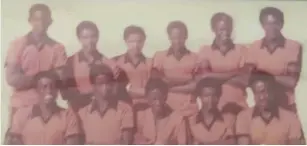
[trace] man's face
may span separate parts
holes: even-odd
[[[148,96],[147,94],[149,102],[154,112],[162,112],[164,105],[165,105],[166,95],[164,95],[159,89],[156,89],[149,91]]]
[[[111,79],[110,79],[105,75],[98,75],[95,80],[94,88],[96,93],[99,97],[100,98],[107,98],[112,95],[113,91],[113,87]]]
[[[96,49],[96,45],[98,41],[98,35],[94,30],[87,28],[86,28],[82,30],[81,31],[79,35],[79,40],[84,50],[85,49],[86,49],[90,51],[94,51],[91,49]]]
[[[30,23],[32,27],[32,31],[35,33],[40,34],[46,33],[48,28],[52,22],[52,20],[49,16],[43,15],[45,14],[41,11],[37,11],[32,14],[32,15],[29,19],[29,23]]]
[[[212,108],[217,105],[218,101],[218,97],[216,97],[216,89],[215,89],[212,87],[204,87],[201,91],[200,95],[199,99],[200,98],[202,104],[202,108],[207,110]]]
[[[252,89],[254,94],[256,105],[257,106],[262,109],[264,109],[268,107],[269,96],[268,92],[268,88],[267,84],[263,81],[257,81],[253,84]]]
[[[272,15],[267,15],[267,16],[263,18],[262,22],[262,26],[265,32],[265,37],[269,40],[273,40],[277,38],[280,34],[281,28],[282,30],[282,25],[283,25],[281,21],[280,21],[275,17]]]
[[[214,26],[214,30],[213,30],[217,38],[218,39],[224,43],[229,41],[231,39],[231,35],[232,31],[231,24],[227,23],[227,21],[223,20],[220,21],[215,24],[217,26]]]
[[[37,84],[37,91],[39,95],[41,98],[41,102],[48,105],[51,104],[53,104],[55,101],[57,96],[58,90],[56,87],[55,82],[53,80],[46,77],[44,77],[40,79],[39,80]]]
[[[142,34],[133,33],[135,34],[130,34],[126,39],[125,41],[128,49],[128,52],[130,52],[135,55],[141,54],[144,44],[145,40],[144,41],[144,36],[140,35]]]
[[[180,49],[184,47],[185,47],[185,42],[187,38],[185,32],[184,32],[181,30],[177,28],[173,28],[169,33],[169,39],[173,50],[174,49]]]

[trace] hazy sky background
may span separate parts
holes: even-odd
[[[213,34],[210,28],[210,20],[212,15],[217,12],[225,12],[231,15],[234,20],[234,27],[233,38],[236,43],[241,43],[248,44],[253,41],[261,38],[263,34],[258,18],[261,8],[268,6],[273,6],[279,8],[284,12],[285,18],[285,23],[283,32],[286,37],[300,42],[305,46],[307,46],[307,21],[306,17],[307,11],[307,2],[299,1],[254,1],[232,0],[234,1],[221,0],[217,2],[201,0],[157,0],[149,2],[138,0],[133,1],[131,0],[112,0],[11,0],[2,0],[2,50],[1,61],[3,66],[9,42],[20,36],[29,32],[30,27],[27,22],[28,16],[28,11],[31,5],[37,3],[46,3],[52,10],[53,23],[49,30],[49,35],[56,40],[64,44],[68,55],[71,55],[79,50],[80,46],[76,37],[76,27],[78,23],[84,20],[89,20],[93,21],[98,25],[100,32],[99,51],[110,57],[124,53],[126,49],[124,45],[123,36],[123,31],[126,26],[133,24],[141,26],[145,29],[147,36],[144,52],[150,58],[156,51],[166,49],[169,45],[166,32],[166,27],[169,22],[173,20],[181,20],[187,24],[189,31],[189,38],[187,44],[188,48],[193,51],[198,51],[201,44],[211,44],[213,39]],[[306,78],[307,68],[307,64],[304,63],[303,71],[299,85],[297,89],[297,103],[299,108],[299,112],[304,128],[307,134],[307,116],[306,112],[307,94],[307,83]],[[6,129],[8,114],[8,106],[11,90],[4,80],[2,80],[2,98],[1,106],[2,114],[2,132],[1,140]],[[304,49],[304,62],[306,62],[306,47]],[[64,105],[64,101],[59,101],[60,104]],[[4,71],[2,71],[2,79],[4,76]]]

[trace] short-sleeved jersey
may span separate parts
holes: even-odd
[[[276,144],[274,145],[282,144],[280,145],[286,144],[290,140],[299,140],[302,134],[301,129],[301,124],[297,116],[292,112],[285,110],[281,108],[277,108],[274,112],[272,110],[271,118],[265,120],[260,114],[256,107],[255,107],[244,110],[240,113],[237,118],[236,125],[236,134],[238,137],[243,136],[248,136],[250,139],[252,144]]]
[[[204,122],[202,116],[200,115],[189,117],[192,118],[196,118],[196,120],[189,120],[192,121],[196,121],[196,123],[190,122],[190,127],[193,138],[196,144],[208,144],[220,141],[229,139],[234,137],[234,133],[233,128],[228,126],[221,113],[217,112],[214,117],[211,123],[208,124]]]
[[[297,42],[293,40],[287,39],[283,37],[281,37],[279,42],[276,48],[273,52],[271,52],[267,49],[267,45],[268,45],[264,39],[258,40],[254,42],[248,50],[248,54],[246,58],[246,63],[255,65],[256,69],[265,71],[271,74],[276,75],[284,75],[286,74],[289,67],[289,64],[294,63],[299,63],[301,60],[302,50],[301,45]],[[295,100],[294,89],[290,89],[287,93],[289,97],[288,103],[291,104],[295,103]]]
[[[93,60],[90,64],[89,62],[82,51],[80,51],[68,58],[67,65],[65,69],[65,73],[68,78],[66,82],[66,86],[68,86],[63,90],[69,90],[74,89],[74,94],[67,94],[62,95],[64,99],[71,100],[69,99],[73,100],[74,97],[79,97],[90,98],[92,95],[93,88],[91,83],[90,80],[90,70],[91,64],[103,64],[108,66],[113,69],[115,65],[116,66],[115,62],[109,59],[98,51],[94,52],[92,56]]]
[[[33,106],[24,108],[20,108],[14,115],[10,132],[12,136],[16,136],[20,138],[25,145],[55,145],[53,144],[61,145],[65,144],[66,138],[73,136],[77,136],[82,134],[81,132],[80,123],[78,119],[76,114],[71,110],[66,110],[59,108],[61,107],[56,107],[53,109],[53,113],[51,117],[47,120],[43,120],[41,111],[38,105]]]
[[[81,119],[84,131],[85,137],[85,144],[120,144],[122,134],[123,130],[130,129],[134,127],[133,119],[133,115],[132,108],[126,103],[121,101],[117,101],[116,104],[112,104],[112,106],[108,107],[104,113],[100,113],[98,108],[95,102],[92,103],[79,110],[79,115]]]
[[[131,86],[131,88],[144,88],[150,76],[150,73],[152,64],[152,60],[148,58],[147,59],[144,55],[140,55],[139,62],[135,64],[131,61],[130,57],[126,54],[124,54],[113,58],[115,61],[119,68],[121,68],[125,73],[128,79],[128,81]]]
[[[33,76],[37,74],[38,72],[45,71],[61,67],[65,65],[67,60],[65,49],[63,45],[50,38],[46,35],[45,37],[39,46],[35,44],[34,40],[31,36],[31,33],[28,34],[17,39],[12,42],[8,50],[5,65],[15,64],[20,65],[25,75]],[[38,101],[38,96],[33,88],[28,90],[14,90],[13,94],[11,98],[11,106],[16,107],[20,107],[32,105],[36,104]]]
[[[228,46],[231,48],[226,53],[222,53],[219,49],[218,47],[214,47],[214,42],[213,45],[207,46],[202,46],[200,50],[198,55],[201,68],[202,72],[204,70],[211,72],[215,72],[220,73],[235,71],[243,67],[245,62],[246,50],[246,48],[242,45],[236,44],[232,44],[232,46]],[[236,85],[238,84],[232,84],[233,79],[232,81],[231,79],[227,81],[222,85],[222,94],[220,99],[219,108],[221,109],[226,103],[231,102],[235,102],[241,106],[243,107],[247,107],[245,89],[245,87]],[[240,75],[233,78],[240,79]]]
[[[136,117],[136,131],[134,143],[137,144],[154,144],[157,142],[160,144],[187,144],[188,139],[187,122],[179,113],[173,112],[164,112],[167,114],[162,119],[156,120],[151,109],[151,108],[148,107],[141,111],[138,111]]]
[[[157,69],[163,73],[165,78],[174,78],[179,79],[183,82],[187,82],[193,80],[197,72],[195,72],[197,67],[197,55],[194,53],[186,49],[183,50],[181,54],[183,55],[179,58],[176,58],[173,53],[171,49],[164,51],[160,51],[155,54],[153,60],[153,68]],[[170,92],[168,95],[167,102],[170,106],[171,108],[176,110],[181,108],[184,103],[186,103],[190,102],[191,98],[191,94],[187,94],[173,93]]]

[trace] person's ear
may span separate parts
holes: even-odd
[[[48,27],[49,26],[53,23],[53,19],[51,17],[48,23]]]

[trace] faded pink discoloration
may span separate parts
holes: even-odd
[[[299,140],[300,137],[302,133],[301,132],[301,124],[297,116],[293,113],[289,111],[285,110],[281,108],[278,109],[278,113],[279,117],[273,117],[273,119],[269,122],[271,123],[266,124],[260,116],[257,116],[253,117],[254,108],[249,108],[239,114],[237,119],[236,126],[236,130],[235,130],[237,135],[242,135],[249,136],[252,144],[274,144],[276,145],[281,144],[286,144],[290,140]]]
[[[93,90],[92,84],[90,82],[90,75],[89,77],[90,71],[90,67],[87,62],[83,61],[79,61],[79,52],[73,56],[73,69],[74,77],[76,82],[76,86],[78,90],[81,94],[87,94],[92,92]],[[94,63],[97,64],[105,64],[111,68],[113,68],[117,65],[113,61],[104,56],[102,56],[99,60]]]
[[[271,53],[264,47],[262,47],[262,40],[258,40],[253,43],[252,44],[250,49],[248,49],[248,54],[246,58],[246,63],[249,63],[255,65],[255,66],[258,70],[262,70],[267,72],[273,75],[285,75],[287,72],[289,63],[298,62],[300,58],[299,58],[301,51],[301,45],[297,42],[293,40],[287,39],[285,39],[285,42],[284,47],[279,47],[272,53]],[[291,104],[295,103],[295,97],[294,90],[287,92],[289,98],[287,103]]]
[[[147,58],[144,56],[136,66],[129,61],[128,62],[127,56],[128,58],[127,54],[123,54],[123,55],[118,56],[115,60],[119,68],[124,71],[128,78],[131,88],[138,88],[144,89],[145,86],[147,82],[150,77],[150,73],[152,66],[152,59]],[[131,96],[131,98],[133,98],[134,103],[141,101],[139,102],[141,102],[145,101],[142,99],[138,99],[135,97]]]
[[[185,124],[186,124],[184,120],[180,114],[176,113],[172,113],[164,118],[157,121],[155,119],[150,107],[146,109],[138,112],[137,115],[137,122],[136,120],[137,126],[136,124],[137,131],[135,135],[135,138],[134,143],[137,144],[156,144],[154,143],[161,144],[187,144],[187,138],[188,140],[187,132],[187,128]]]
[[[43,44],[40,48],[28,42],[28,35],[26,35],[20,38],[19,38],[12,42],[12,44],[8,50],[8,53],[6,59],[6,64],[17,64],[21,66],[26,76],[27,75],[34,75],[38,73],[38,72],[50,70],[55,68],[65,66],[67,58],[65,51],[65,49],[63,45],[56,42],[48,43]],[[15,90],[11,98],[11,107],[20,107],[32,105],[36,104],[38,102],[38,98],[36,93],[34,89],[25,90],[19,91]]]
[[[216,142],[224,140],[229,136],[234,136],[234,134],[232,128],[228,126],[226,122],[222,119],[221,120],[217,119],[218,120],[215,120],[211,128],[209,129],[201,122],[190,122],[190,127],[194,142],[200,144],[207,144]],[[196,118],[194,115],[193,117],[189,117],[192,118]],[[192,121],[196,121],[194,120],[189,120]]]
[[[218,49],[214,49],[210,46],[202,46],[199,52],[199,58],[200,64],[204,64],[201,70],[206,70],[210,72],[218,72],[216,73],[224,72],[235,71],[243,67],[245,63],[246,49],[243,45],[235,45],[232,49],[228,51],[225,55],[221,53]],[[222,85],[222,93],[218,107],[220,109],[226,104],[229,102],[235,102],[243,107],[247,107],[245,91],[244,92],[245,89],[240,88],[231,84],[227,82]],[[205,68],[210,68],[208,69]]]
[[[175,55],[168,55],[168,50],[164,51],[160,51],[155,54],[153,61],[153,68],[155,68],[162,72],[166,78],[177,79],[181,81],[182,82],[187,82],[193,80],[196,74],[195,70],[197,67],[197,56],[195,53],[188,51],[190,52],[186,54],[179,60],[178,60],[173,56]],[[167,101],[171,108],[176,110],[182,108],[182,107],[185,103],[189,103],[191,100],[192,96],[191,94],[187,94],[173,93],[169,92],[168,96]]]
[[[62,109],[58,112],[54,113],[48,121],[44,123],[41,117],[33,115],[33,107],[29,107],[25,108],[20,108],[16,113],[13,118],[12,124],[10,132],[14,134],[21,135],[22,140],[24,144],[29,145],[37,144],[40,145],[64,144],[65,144],[65,138],[73,135],[77,135],[81,134],[80,124],[77,118],[75,113],[70,110],[66,110]]]
[[[132,128],[134,127],[133,118],[132,108],[127,104],[123,102],[119,101],[116,107],[109,107],[102,117],[96,110],[92,111],[91,112],[92,107],[92,103],[83,108],[79,110],[79,114],[81,119],[85,135],[85,143],[88,144],[120,144],[121,138],[122,133],[123,129]]]

